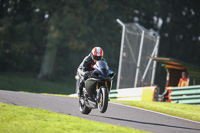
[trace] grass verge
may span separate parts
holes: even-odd
[[[145,109],[151,110],[167,114],[175,116],[192,120],[199,121],[200,123],[200,106],[195,105],[181,104],[170,103],[162,102],[149,102],[133,101],[129,101],[113,100],[113,99],[110,101],[123,104],[126,105],[128,105],[138,107]]]
[[[2,103],[0,103],[0,132],[13,133],[13,132],[17,133],[26,132],[127,132],[142,133],[146,131],[143,131],[130,128],[117,126],[93,121],[91,121],[76,117],[52,112],[40,109],[36,109],[27,107],[10,105]]]
[[[59,94],[64,94],[66,95],[71,94],[75,92],[75,80],[70,79],[66,79],[63,83],[59,82],[53,82],[37,80],[37,75],[33,74],[12,73],[11,73],[0,73],[0,90],[4,90],[19,91],[36,93],[40,93]]]

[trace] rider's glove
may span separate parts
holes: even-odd
[[[84,75],[84,78],[87,79],[91,76],[91,71],[86,71]]]

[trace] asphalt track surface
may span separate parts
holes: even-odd
[[[14,105],[31,107],[43,109],[63,114],[79,117],[90,120],[106,123],[123,126],[129,127],[142,130],[160,133],[200,133],[200,123],[198,122],[181,119],[149,111],[137,108],[110,103],[109,104],[106,113],[102,114],[96,109],[92,110],[89,115],[84,115],[79,112],[78,102],[77,98],[64,97],[48,95],[35,94],[10,91],[6,91],[0,90],[0,102]]]

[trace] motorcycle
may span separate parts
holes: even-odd
[[[115,77],[115,73],[109,69],[106,61],[102,60],[102,61],[96,63],[93,68],[95,69],[88,75],[88,79],[85,82],[85,87],[83,87],[83,97],[82,95],[79,99],[79,109],[82,114],[88,114],[90,113],[92,109],[94,109],[98,108],[98,109],[101,113],[105,113],[107,109],[108,105],[108,98],[110,90],[112,87],[113,78]]]

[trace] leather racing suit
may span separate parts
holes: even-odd
[[[93,67],[96,63],[97,62],[93,60],[91,56],[91,52],[89,55],[84,58],[82,62],[79,66],[77,72],[79,73],[77,73],[79,76],[80,81],[79,84],[79,90],[78,94],[79,96],[83,94],[82,92],[83,90],[84,84],[85,82],[88,78],[89,73],[94,70]],[[101,59],[104,60],[105,62],[105,59]]]
[[[93,69],[94,71],[93,67],[95,64],[95,63],[91,56],[91,52],[89,55],[84,58],[82,62],[79,66],[77,71],[79,76],[80,81],[79,84],[79,95],[82,95],[82,91],[84,86],[84,82],[86,81],[88,77],[88,73],[92,71]]]

